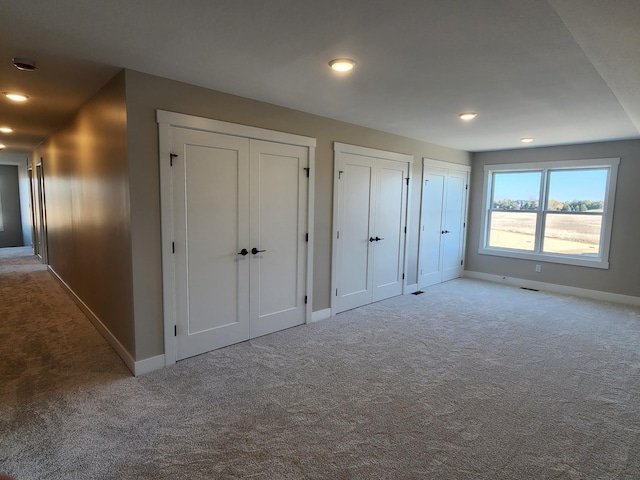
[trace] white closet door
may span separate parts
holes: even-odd
[[[337,159],[338,177],[338,220],[337,247],[337,274],[336,311],[343,311],[367,304],[372,301],[372,270],[373,262],[372,251],[373,247],[369,239],[373,234],[371,226],[373,219],[372,209],[374,180],[374,159],[344,153]]]
[[[433,161],[439,166],[429,165],[425,160],[423,175],[423,182],[419,255],[418,287],[422,288],[445,281],[460,277],[464,268],[462,264],[464,256],[466,211],[467,207],[467,191],[469,167],[452,165],[448,169],[446,163]]]
[[[251,338],[305,323],[305,280],[307,187],[308,148],[251,140],[251,240],[249,249],[265,250],[249,254],[251,265],[251,313],[250,334]]]
[[[336,150],[334,186],[335,190],[334,229],[334,267],[335,271],[332,309],[336,313],[402,294],[404,282],[405,234],[409,167],[409,156],[359,147],[338,145],[352,151]]]
[[[249,333],[249,270],[251,255],[237,255],[241,248],[249,248],[249,140],[241,138],[187,129],[172,128],[172,151],[178,154],[173,161],[173,202],[175,237],[176,300],[176,359],[181,359],[248,339]]]
[[[446,233],[443,235],[442,250],[442,282],[460,277],[463,272],[463,268],[462,261],[464,257],[463,249],[465,232],[463,226],[465,219],[465,207],[467,176],[466,172],[450,171],[447,180],[445,206],[443,218],[444,229]]]
[[[442,216],[444,201],[444,193],[446,177],[446,171],[435,170],[425,171],[423,176],[420,237],[419,264],[419,272],[418,284],[420,288],[442,282],[441,265],[441,243],[443,239]]]
[[[373,302],[402,294],[404,267],[404,255],[405,235],[404,230],[406,215],[406,178],[408,178],[408,167],[406,163],[378,159],[376,165],[375,215],[373,224],[374,230],[371,236],[376,240],[370,243],[373,253]]]

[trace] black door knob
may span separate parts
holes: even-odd
[[[251,253],[255,255],[256,254],[262,252],[266,252],[266,250],[258,250],[255,246],[253,249],[252,247]]]
[[[247,249],[243,248],[240,252],[237,253],[244,256],[247,255],[249,253]]]
[[[384,238],[376,236],[375,239],[376,242],[384,239]]]
[[[369,242],[377,241],[372,237],[370,237],[369,240]]]

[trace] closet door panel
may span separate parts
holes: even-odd
[[[306,217],[307,179],[305,169],[308,163],[307,148],[251,140],[251,249],[265,250],[251,255],[251,338],[304,323],[304,279],[306,251],[305,235]]]
[[[176,273],[176,354],[178,360],[247,339],[249,330],[248,305],[243,300],[249,293],[249,259],[236,253],[249,242],[248,170],[249,166],[249,143],[245,139],[183,129],[173,129],[172,151],[179,152],[174,160],[173,173]]]
[[[419,259],[419,279],[418,286],[421,288],[441,282],[441,261],[440,257],[441,245],[444,236],[441,221],[444,202],[444,193],[446,174],[435,171],[425,171],[423,181]]]
[[[338,240],[338,260],[337,303],[339,311],[355,308],[371,302],[372,294],[372,247],[369,237],[374,233],[371,229],[372,217],[371,212],[374,176],[374,169],[369,158],[353,155],[343,154],[340,164],[339,199]]]
[[[372,235],[376,240],[372,242],[374,267],[373,274],[373,302],[401,294],[403,282],[404,253],[405,197],[406,180],[408,176],[406,164],[385,160],[378,160],[376,175],[375,210],[374,231]]]
[[[463,267],[461,263],[463,256],[462,250],[464,237],[464,231],[463,226],[464,220],[466,189],[466,173],[450,172],[447,181],[445,207],[443,219],[444,229],[448,233],[443,236],[442,255],[442,281],[450,280],[461,276]]]

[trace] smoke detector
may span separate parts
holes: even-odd
[[[30,59],[24,58],[14,57],[12,60],[14,65],[18,70],[25,71],[34,71],[37,67],[36,62]]]

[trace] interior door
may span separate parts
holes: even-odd
[[[28,169],[29,190],[31,221],[31,226],[32,238],[31,245],[34,251],[34,255],[39,255],[39,237],[37,228],[36,217],[36,205],[34,193],[34,187],[33,168]]]
[[[445,281],[460,277],[464,268],[462,264],[464,256],[466,211],[467,203],[468,168],[461,166],[451,168],[432,166],[425,163],[423,173],[423,182],[419,252],[418,288],[422,288]],[[436,162],[440,165],[447,165],[442,162]]]
[[[306,230],[308,149],[302,147],[255,140],[251,140],[251,164],[250,168],[251,184],[251,233],[250,250],[257,253],[250,253],[251,271],[251,306],[250,337],[252,338],[305,323],[305,286]]]
[[[371,226],[373,219],[372,205],[374,201],[374,162],[372,158],[343,153],[338,160],[338,217],[338,231],[336,240],[339,244],[337,255],[337,280],[336,301],[337,311],[343,311],[370,303],[373,297],[371,280],[373,263],[372,244],[369,239],[374,233]]]
[[[441,246],[443,239],[442,217],[444,201],[444,193],[446,177],[446,171],[434,170],[425,171],[423,176],[420,235],[419,250],[419,279],[418,284],[420,288],[442,282],[441,261]]]
[[[408,176],[408,167],[406,163],[378,159],[376,168],[375,212],[372,237],[375,242],[369,242],[373,252],[373,301],[381,300],[402,294],[404,269],[404,257],[405,235],[404,231],[406,215],[406,180]]]
[[[44,181],[44,177],[42,164],[36,164],[37,208],[37,250],[36,254],[41,258],[43,264],[48,262],[47,255],[46,232],[46,211],[45,202]]]
[[[250,250],[249,213],[249,139],[180,128],[172,128],[171,151],[178,155],[173,160],[173,204],[175,234],[176,296],[176,359],[181,359],[245,340],[249,338],[249,273],[251,254],[239,254],[243,249]]]
[[[406,183],[410,163],[347,152],[338,152],[336,156],[335,186],[337,193],[336,200],[335,265],[335,295],[332,307],[336,313],[402,294],[404,282],[405,231],[408,187]],[[385,153],[363,148],[370,154]]]
[[[443,219],[444,232],[442,246],[442,282],[460,277],[463,272],[463,267],[462,263],[464,255],[463,247],[465,231],[464,231],[467,176],[466,172],[450,171],[447,180],[445,205]]]

